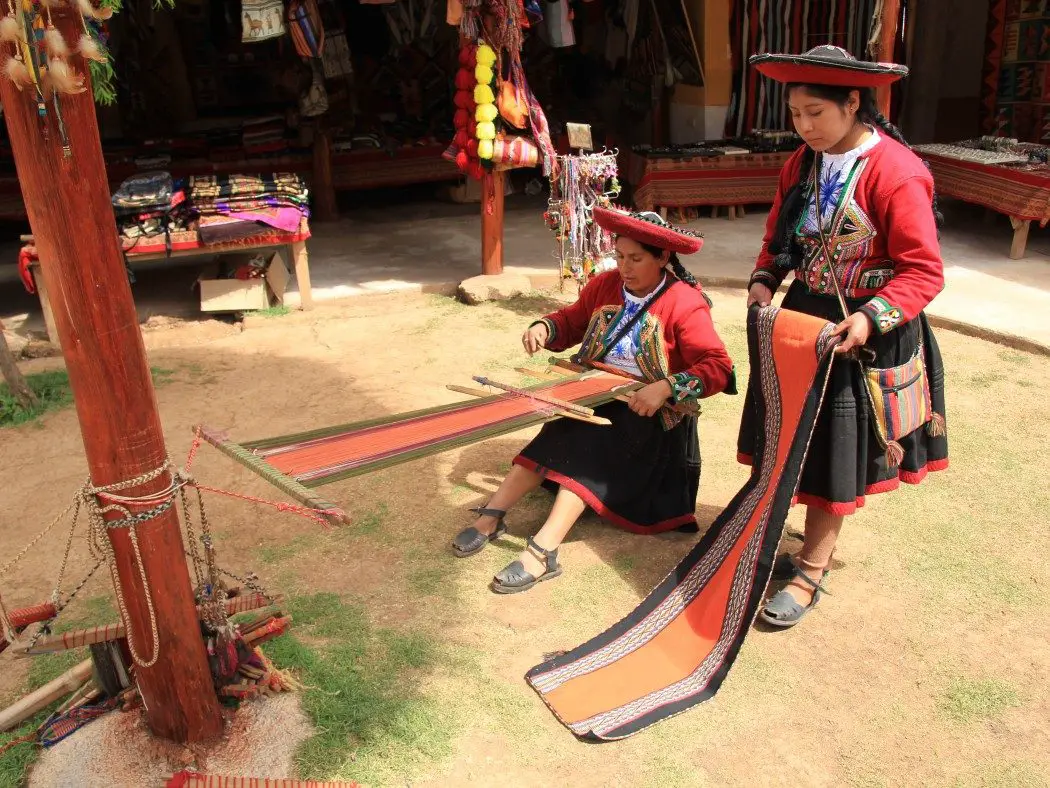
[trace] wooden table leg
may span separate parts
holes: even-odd
[[[736,221],[737,217],[736,206],[730,205],[727,208],[728,219]]]
[[[34,281],[40,303],[49,341],[57,348],[61,348],[59,336],[46,285],[39,263],[32,263],[29,268]]]
[[[745,213],[745,205],[736,205],[737,218],[744,218],[746,214]]]
[[[717,219],[719,212],[719,207],[716,205],[711,205],[711,219]]]
[[[291,254],[293,259],[296,279],[300,295],[300,308],[305,311],[314,308],[309,268],[307,247],[305,241],[299,241],[291,244]]]
[[[1014,230],[1014,235],[1010,250],[1010,258],[1015,260],[1024,258],[1031,220],[1023,220],[1016,217],[1010,217],[1011,224]]]
[[[668,214],[668,210],[666,206],[661,206],[658,210],[660,217],[666,221]]]

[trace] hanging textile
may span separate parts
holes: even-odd
[[[747,62],[751,55],[766,52],[800,53],[820,44],[832,44],[845,48],[859,58],[866,57],[877,0],[734,0],[730,23],[730,36],[733,76],[733,87],[726,127],[726,136],[743,137],[755,130],[786,130],[790,128],[790,120],[785,101],[784,86],[761,77]]]
[[[833,324],[819,318],[771,306],[749,312],[747,328],[751,370],[750,392],[763,422],[765,439],[755,455],[761,457],[751,476],[692,551],[629,616],[584,645],[533,668],[525,677],[561,722],[580,738],[600,741],[624,738],[713,697],[733,664],[763,598],[829,375],[834,345]]]
[[[1046,104],[1050,98],[1050,45],[1047,32],[1050,28],[1050,9],[1041,2],[1018,3],[993,0],[990,7],[984,76],[987,85],[989,73],[994,73],[993,89],[982,94],[985,126],[991,133],[1025,142],[1045,144],[1050,138],[1050,107]],[[988,101],[988,92],[994,96],[993,103]]]
[[[285,25],[284,20],[285,12],[283,0],[242,0],[242,41],[246,43],[253,43],[281,37],[285,32]]]

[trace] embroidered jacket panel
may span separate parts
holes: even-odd
[[[801,268],[794,273],[814,292],[834,297],[833,271],[845,298],[867,300],[861,311],[868,314],[877,330],[883,334],[916,317],[944,287],[943,266],[932,208],[933,178],[920,159],[903,145],[885,136],[859,157],[837,196],[838,207],[823,225],[833,263],[829,266],[818,235],[805,225],[806,211],[797,229],[797,238],[803,251]],[[797,181],[804,150],[803,146],[788,160],[781,172],[777,196],[769,216],[763,244],[751,282],[762,282],[775,291],[788,273],[776,265],[769,249],[782,201]],[[813,199],[811,186],[807,191],[807,204]]]
[[[698,400],[722,392],[735,393],[735,377],[731,360],[712,322],[709,303],[700,290],[673,278],[667,291],[650,305],[647,311],[634,327],[635,360],[644,380],[651,382],[667,379],[671,385],[673,401],[686,405],[696,405]],[[549,330],[548,349],[558,353],[580,344],[583,358],[596,359],[614,337],[624,308],[623,282],[616,270],[598,275],[586,285],[575,303],[542,318]],[[669,420],[665,415],[665,426],[673,426],[681,418]]]

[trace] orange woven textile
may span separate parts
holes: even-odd
[[[1010,167],[996,166],[924,154],[929,162],[938,194],[982,206],[1018,219],[1037,221],[1045,225],[1050,218],[1050,174],[1046,171],[1034,172]]]
[[[525,677],[555,714],[575,735],[588,740],[619,740],[713,697],[730,669],[763,598],[829,374],[833,347],[832,324],[809,315],[769,307],[749,313],[748,332],[752,375],[750,392],[765,427],[752,475],[692,551],[629,616],[584,645],[533,668]]]
[[[635,189],[633,200],[637,210],[652,210],[657,207],[682,208],[696,206],[718,206],[773,203],[776,195],[780,171],[791,154],[777,153],[691,158],[658,158],[650,159],[631,153],[628,162],[628,179]]]

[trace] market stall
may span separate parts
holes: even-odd
[[[1001,138],[985,138],[948,145],[942,144],[917,146],[916,150],[928,161],[940,195],[978,205],[1009,217],[1014,231],[1010,252],[1011,260],[1024,258],[1031,221],[1044,227],[1050,219],[1050,168],[1047,164],[1048,149],[1042,146],[1019,143]]]

